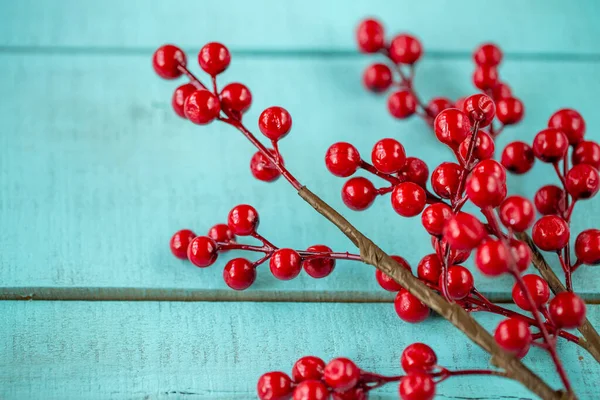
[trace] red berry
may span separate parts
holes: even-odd
[[[566,221],[560,217],[555,215],[548,215],[539,219],[534,225],[532,231],[532,237],[535,244],[541,249],[547,251],[556,251],[565,247],[568,242],[570,234],[569,227]]]
[[[274,141],[280,140],[288,134],[292,126],[292,118],[288,111],[281,107],[273,106],[266,109],[260,114],[258,123],[260,131],[268,138]]]
[[[207,73],[212,76],[216,76],[226,70],[230,63],[231,57],[228,48],[220,43],[212,42],[203,46],[199,52],[198,57],[198,61],[201,68]]]
[[[492,99],[486,95],[482,94],[474,94],[465,99],[462,110],[467,114],[470,120],[471,124],[475,124],[475,122],[479,122],[479,129],[487,126],[493,121],[495,114],[495,105]]]
[[[187,259],[187,251],[189,244],[196,236],[194,232],[187,229],[177,231],[170,240],[170,247],[171,251],[175,257],[182,259]]]
[[[507,84],[500,82],[499,82],[491,89],[491,93],[493,100],[497,101],[501,99],[512,97],[512,93],[511,89]]]
[[[427,114],[432,118],[434,118],[442,111],[449,108],[453,108],[454,106],[451,100],[447,98],[443,97],[437,97],[431,99],[427,105],[426,110]]]
[[[220,94],[221,103],[223,108],[232,110],[241,113],[246,112],[250,107],[252,100],[252,96],[248,87],[240,83],[230,83],[223,88]]]
[[[535,156],[543,162],[553,163],[562,159],[567,153],[569,144],[567,136],[559,130],[551,128],[549,128],[539,132],[535,137],[533,143],[533,151]]]
[[[311,258],[303,261],[302,265],[304,269],[308,274],[310,276],[314,278],[322,278],[327,276],[334,270],[336,262],[335,259],[327,258]],[[307,248],[307,251],[314,252],[331,253],[332,249],[327,246],[317,244]]]
[[[179,66],[185,67],[187,63],[187,60],[184,52],[179,48],[173,45],[167,44],[158,48],[153,55],[152,62],[155,71],[162,79],[175,79],[182,75],[183,72],[179,70]]]
[[[411,65],[418,61],[422,54],[422,46],[418,39],[408,34],[400,34],[392,39],[388,50],[389,52],[389,57],[397,64],[407,64]]]
[[[334,175],[340,177],[348,177],[355,173],[361,162],[361,158],[357,149],[351,144],[344,142],[338,142],[330,146],[325,156],[325,163],[328,170]]]
[[[490,43],[485,43],[476,49],[473,55],[473,59],[477,65],[485,65],[494,67],[500,64],[502,60],[503,56],[501,49],[497,45]]]
[[[374,201],[377,194],[376,189],[372,183],[367,179],[363,177],[354,177],[347,181],[342,188],[342,199],[345,205],[351,209],[357,211],[365,210],[371,206]]]
[[[226,224],[217,224],[209,229],[207,236],[208,236],[217,242],[225,243],[234,242],[235,240],[235,236],[233,232],[230,227]]]
[[[256,270],[254,265],[248,260],[244,258],[236,258],[227,262],[223,272],[223,277],[226,284],[231,288],[235,290],[245,290],[253,284],[256,278]]]
[[[496,103],[496,115],[499,121],[505,125],[510,125],[515,124],[521,121],[524,115],[524,107],[522,102],[518,99],[514,97],[508,97],[498,100]]]
[[[487,132],[479,130],[476,135],[475,146],[473,152],[473,156],[478,160],[484,160],[492,158],[494,154],[495,148],[494,140],[492,138]],[[467,161],[468,154],[468,150],[471,142],[471,136],[469,136],[459,145],[459,153],[464,161]]]
[[[301,271],[302,265],[302,261],[300,255],[295,250],[284,248],[275,251],[271,257],[269,265],[272,273],[277,279],[284,280],[290,280],[298,276]]]
[[[407,118],[411,116],[416,112],[417,106],[417,101],[414,95],[408,90],[401,90],[391,94],[388,98],[387,104],[389,112],[392,116],[396,118],[401,119]]]
[[[585,122],[580,113],[575,110],[569,109],[561,109],[553,114],[550,118],[548,123],[548,127],[557,129],[567,135],[570,145],[575,145],[582,141],[584,136],[586,127]]]
[[[447,285],[448,293],[452,299],[461,300],[467,297],[470,293],[474,286],[474,281],[471,272],[466,268],[459,265],[448,267],[448,278]],[[443,285],[443,275],[441,275],[438,282],[440,289]]]
[[[510,318],[501,322],[496,329],[494,337],[498,345],[505,350],[520,358],[524,357],[527,353],[530,347],[532,340],[531,332],[528,324],[522,320],[515,318]]]
[[[172,99],[172,106],[177,115],[181,117],[185,118],[184,107],[185,101],[191,94],[198,89],[191,83],[187,83],[178,87],[173,94]]]
[[[572,196],[574,200],[591,198],[597,193],[600,187],[600,177],[597,170],[594,167],[587,164],[574,165],[567,173],[566,178],[566,188],[568,193]]]
[[[467,115],[459,109],[453,108],[449,108],[439,113],[435,119],[434,124],[434,129],[436,136],[440,142],[452,147],[457,146],[470,134],[471,124]]]
[[[470,250],[478,246],[479,243],[484,239],[487,234],[484,226],[477,218],[470,214],[463,212],[459,212],[446,222],[443,232],[444,238],[452,248],[460,250]]]
[[[385,47],[384,29],[381,23],[374,19],[365,19],[359,24],[356,33],[356,37],[359,48],[362,52],[369,53],[374,53]]]
[[[334,390],[342,392],[351,389],[358,383],[360,376],[360,370],[353,361],[349,359],[340,357],[341,358],[336,358],[330,361],[325,367],[323,376],[326,383]]]
[[[425,190],[420,186],[411,182],[403,182],[394,187],[391,198],[392,208],[400,215],[406,217],[412,217],[421,213],[426,205],[427,197]]]
[[[503,183],[506,183],[506,175],[505,168],[501,164],[494,160],[488,159],[490,160],[483,160],[478,163],[472,170],[472,174],[490,174],[494,176],[498,179]]]
[[[411,323],[416,323],[424,321],[430,315],[430,309],[416,297],[405,289],[401,289],[396,296],[394,302],[395,310],[397,314],[403,321]]]
[[[216,96],[207,90],[196,90],[187,97],[184,103],[184,114],[192,123],[201,125],[208,124],[218,117],[221,110],[219,101]]]
[[[391,292],[397,292],[401,290],[402,286],[395,281],[389,276],[380,270],[376,270],[376,279],[379,285],[384,289]],[[403,258],[399,256],[393,255],[391,257],[401,266],[411,272],[411,267],[407,261]]]
[[[534,197],[534,203],[538,212],[544,215],[559,214],[565,210],[565,199],[566,195],[564,190],[555,185],[547,185],[540,188],[536,193]]]
[[[548,309],[551,321],[559,328],[574,329],[582,325],[585,320],[586,314],[586,306],[583,300],[578,296],[570,292],[560,292],[550,301]]]
[[[432,235],[439,236],[442,234],[444,226],[446,222],[452,215],[452,209],[447,205],[443,203],[435,203],[428,206],[423,212],[421,216],[421,220],[424,227],[428,233]]]
[[[364,72],[363,75],[363,82],[366,88],[371,91],[378,93],[385,91],[390,88],[393,82],[393,77],[391,69],[387,65],[379,63],[370,65]]]
[[[535,158],[532,148],[526,143],[519,141],[514,141],[516,142],[509,143],[502,152],[501,161],[502,165],[509,171],[516,174],[522,174],[528,172],[533,166]]]
[[[233,207],[228,216],[228,225],[235,235],[246,236],[250,235],[255,232],[259,224],[259,215],[255,208],[249,205],[244,204]]]
[[[478,65],[475,70],[473,77],[473,82],[476,87],[483,91],[492,89],[498,82],[499,77],[498,72],[495,66],[483,65]]]
[[[581,232],[577,237],[575,244],[575,253],[578,260],[584,264],[591,265],[596,265],[600,264],[600,230],[596,229],[589,229]]]
[[[202,268],[210,266],[216,261],[218,254],[218,248],[216,242],[212,239],[206,236],[197,236],[189,244],[187,251],[187,256],[190,262],[196,266]]]
[[[264,374],[259,378],[257,386],[257,393],[260,400],[289,400],[292,393],[292,382],[289,376],[283,372],[276,371],[270,372]]]
[[[505,244],[499,239],[486,239],[477,248],[475,256],[475,263],[478,268],[484,275],[491,276],[498,276],[509,271],[510,255],[509,250]]]
[[[510,239],[509,244],[513,257],[516,263],[517,268],[520,272],[524,272],[528,267],[531,261],[531,251],[529,247],[525,242],[515,239]]]
[[[522,277],[523,281],[535,304],[537,309],[543,306],[548,302],[550,295],[550,290],[547,282],[536,274],[529,274]],[[520,284],[515,284],[513,288],[512,295],[513,300],[517,306],[526,311],[531,311],[531,306],[525,294],[521,289]]]
[[[272,182],[278,179],[281,174],[277,168],[261,151],[257,151],[252,157],[250,161],[250,169],[253,176],[257,179],[261,181],[268,182]],[[276,152],[272,149],[267,149],[274,157]],[[279,161],[283,164],[283,160],[280,155]]]
[[[293,393],[293,400],[325,400],[329,398],[329,390],[325,384],[319,380],[305,380],[298,384]]]
[[[499,179],[495,175],[488,173],[472,173],[467,180],[466,191],[469,199],[477,206],[481,208],[485,208],[490,207],[495,208],[505,199],[507,192],[506,184]]]
[[[418,265],[417,270],[417,275],[419,278],[428,282],[437,284],[439,282],[439,278],[442,271],[442,265],[440,260],[437,254],[433,253],[425,256],[421,260]]]
[[[590,141],[582,141],[575,147],[572,156],[572,161],[574,165],[583,164],[588,164],[596,168],[596,169],[600,169],[600,145],[594,142]]]
[[[292,377],[295,382],[301,382],[305,380],[318,380],[322,378],[325,366],[325,362],[321,359],[317,357],[313,356],[306,356],[297,360],[292,369]]]
[[[399,176],[404,177],[409,181],[419,184],[421,186],[425,186],[429,175],[429,171],[427,166],[424,161],[418,158],[414,157],[407,157],[405,164],[398,174]]]
[[[387,173],[389,174],[397,172],[405,165],[406,160],[406,156],[404,148],[401,143],[400,143],[394,139],[388,138],[384,138],[377,142],[372,149],[371,158],[373,165],[381,172]]]
[[[437,363],[437,356],[433,349],[424,343],[413,343],[405,348],[400,359],[402,367],[406,373],[421,372],[428,372],[434,369]]]
[[[450,248],[450,265],[454,265],[462,263],[467,260],[470,256],[472,250],[461,250]],[[437,254],[445,254],[448,244],[444,241],[432,235],[431,240],[432,246],[436,253]]]
[[[419,372],[414,372],[402,378],[399,385],[399,393],[402,400],[433,400],[435,395],[435,383],[432,377],[427,374]]]
[[[441,197],[449,199],[455,197],[458,188],[463,170],[457,163],[445,162],[435,168],[431,176],[431,184],[435,193]]]
[[[500,205],[499,212],[499,216],[501,221],[506,227],[511,229],[516,232],[522,232],[528,229],[533,224],[535,217],[535,212],[533,204],[527,199],[521,196],[514,195],[509,197]]]

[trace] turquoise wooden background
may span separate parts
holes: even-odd
[[[0,299],[0,399],[101,399],[252,398],[257,377],[269,369],[289,370],[295,359],[307,354],[354,357],[363,368],[391,374],[399,372],[398,356],[405,345],[418,339],[433,345],[446,365],[466,368],[485,367],[486,355],[438,317],[419,325],[404,325],[394,314],[390,295],[377,287],[372,267],[340,262],[333,276],[318,281],[303,275],[291,282],[278,282],[262,267],[254,288],[238,294],[226,289],[221,276],[226,257],[205,271],[173,259],[166,244],[173,231],[186,226],[202,233],[216,222],[222,222],[233,205],[250,201],[262,215],[261,233],[280,245],[301,248],[321,241],[338,250],[352,250],[348,241],[308,206],[282,181],[269,185],[251,179],[247,165],[253,150],[233,129],[217,124],[198,128],[176,117],[170,109],[170,95],[176,84],[159,80],[149,65],[153,49],[166,41],[188,49],[190,61],[203,43],[218,39],[232,48],[233,62],[220,82],[242,81],[251,88],[255,101],[246,118],[252,128],[262,108],[276,103],[287,107],[294,117],[294,129],[281,145],[288,165],[311,189],[338,208],[342,181],[327,174],[321,159],[328,145],[339,140],[352,141],[365,154],[380,137],[394,136],[403,142],[409,154],[426,158],[431,166],[449,157],[421,121],[397,122],[386,114],[385,99],[367,94],[360,85],[361,70],[374,59],[356,54],[353,39],[354,26],[363,16],[378,15],[391,32],[408,31],[421,37],[427,52],[418,72],[417,86],[425,98],[440,94],[455,98],[472,92],[470,51],[481,41],[497,41],[505,51],[506,60],[500,72],[526,104],[525,122],[501,135],[498,148],[517,137],[529,142],[555,109],[565,106],[578,108],[586,118],[589,136],[600,141],[597,96],[600,90],[599,2],[592,0],[569,3],[557,0],[453,1],[219,1],[0,1]],[[416,221],[397,218],[386,199],[380,199],[367,213],[343,213],[386,250],[406,257],[413,266],[429,251],[427,236]],[[438,387],[439,398],[533,398],[513,382],[485,378],[451,380]],[[582,399],[598,398],[599,368],[588,355],[564,343],[559,350]],[[583,268],[576,273],[575,286],[589,300],[589,318],[600,325],[599,269]],[[508,179],[514,191],[531,196],[538,185],[555,181],[550,169],[538,163],[531,175]],[[599,226],[600,200],[584,202],[575,212],[573,231]],[[510,280],[492,280],[476,275],[477,286],[498,301],[509,301]],[[557,386],[558,382],[546,355],[534,350],[525,361]],[[395,398],[395,386],[378,391],[380,398]],[[481,322],[493,328],[497,317],[480,315]]]

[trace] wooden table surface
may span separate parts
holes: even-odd
[[[250,1],[21,0],[0,2],[0,316],[0,399],[253,399],[257,376],[271,369],[290,370],[294,360],[303,355],[352,357],[364,368],[387,374],[399,373],[398,358],[404,346],[416,340],[432,344],[444,365],[460,368],[486,367],[486,354],[439,317],[418,325],[405,324],[395,316],[391,295],[378,288],[372,267],[341,261],[332,276],[318,281],[303,274],[292,282],[278,282],[262,267],[255,285],[246,292],[233,292],[222,282],[222,268],[230,254],[203,271],[173,258],[167,247],[171,233],[186,226],[200,233],[224,219],[232,205],[251,202],[261,214],[261,233],[281,246],[304,248],[319,241],[339,251],[355,251],[342,234],[305,204],[283,180],[270,185],[252,179],[247,165],[254,150],[235,130],[218,123],[200,128],[176,117],[169,106],[175,83],[162,81],[151,71],[150,56],[158,45],[172,41],[187,50],[192,69],[197,70],[195,53],[207,41],[221,41],[232,49],[232,63],[220,82],[242,81],[251,88],[255,102],[245,118],[252,129],[261,110],[274,103],[288,108],[294,119],[294,131],[280,144],[288,167],[315,192],[336,207],[343,209],[339,193],[342,181],[328,174],[322,161],[326,147],[338,140],[350,141],[366,154],[376,140],[389,135],[403,142],[409,154],[425,158],[431,167],[450,157],[420,120],[397,122],[386,113],[385,98],[370,95],[361,87],[361,70],[376,59],[357,54],[353,40],[355,23],[369,14],[381,18],[391,32],[409,31],[422,39],[427,53],[418,69],[416,86],[426,99],[438,94],[456,98],[473,92],[471,51],[482,41],[495,41],[506,53],[500,73],[526,105],[526,118],[517,128],[509,128],[498,140],[498,148],[517,138],[530,142],[556,108],[575,107],[586,117],[589,138],[600,140],[598,104],[600,61],[600,2],[547,0],[459,1],[356,0]],[[385,250],[405,257],[414,266],[430,249],[428,236],[416,220],[398,218],[384,198],[367,211],[343,213]],[[476,399],[534,398],[516,383],[495,378],[456,378],[438,386],[438,399]],[[599,399],[600,365],[574,345],[561,343],[558,348],[581,399]],[[589,301],[588,314],[593,323],[600,326],[600,268],[581,267],[574,277],[575,288]],[[540,185],[557,181],[549,166],[537,163],[530,175],[508,178],[513,192],[531,196]],[[600,199],[580,203],[573,218],[573,232],[600,225]],[[510,300],[511,279],[488,279],[475,272],[476,285],[497,302]],[[560,383],[546,354],[534,348],[524,361],[556,386]],[[376,398],[396,398],[395,385],[378,390]],[[477,315],[478,320],[492,329],[499,319],[490,315]]]

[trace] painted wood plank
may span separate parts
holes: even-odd
[[[413,32],[422,38],[427,50],[434,52],[471,52],[482,40],[498,41],[507,52],[598,55],[600,48],[597,39],[600,35],[600,28],[593,17],[600,13],[600,3],[594,0],[567,2],[560,0],[506,1],[409,1],[366,0],[348,1],[294,0],[290,1],[264,0],[258,3],[241,0],[209,1],[179,0],[175,6],[172,2],[135,0],[126,1],[108,0],[102,2],[75,0],[50,1],[21,0],[1,3],[0,46],[19,47],[113,48],[153,48],[164,42],[175,42],[185,46],[196,47],[213,40],[223,41],[236,50],[268,50],[283,51],[316,50],[323,51],[354,50],[353,34],[356,23],[366,16],[373,15],[381,18],[392,32],[401,31]]]
[[[0,137],[0,218],[4,229],[0,230],[0,282],[5,294],[32,295],[50,288],[83,288],[89,298],[102,298],[102,288],[133,288],[159,290],[167,299],[169,290],[184,298],[201,298],[214,290],[227,290],[221,276],[226,256],[213,267],[201,270],[171,257],[167,244],[171,233],[186,226],[203,234],[212,224],[224,221],[231,206],[249,202],[260,210],[263,234],[282,247],[304,248],[315,243],[326,243],[338,251],[353,250],[347,239],[303,202],[283,180],[270,185],[252,179],[247,168],[253,149],[235,130],[217,123],[200,128],[178,118],[170,110],[170,95],[176,83],[160,81],[152,74],[148,56],[39,56],[4,55],[0,57],[0,91],[8,100],[0,109],[3,128]],[[368,155],[373,142],[388,135],[402,140],[409,154],[427,159],[431,167],[450,157],[420,120],[397,122],[387,115],[384,97],[370,96],[360,86],[360,72],[369,60],[343,58],[277,59],[235,58],[224,79],[245,81],[254,92],[255,103],[247,116],[248,126],[255,131],[258,112],[268,105],[281,104],[288,108],[294,117],[294,130],[281,144],[287,164],[305,184],[337,208],[344,210],[339,194],[343,181],[328,174],[322,161],[326,148],[335,141],[348,140]],[[600,90],[596,62],[509,62],[501,71],[528,107],[524,123],[500,136],[500,144],[517,138],[530,141],[554,110],[564,105],[579,108],[588,121],[589,137],[600,140],[600,116],[596,111],[596,95]],[[340,262],[333,276],[317,281],[303,274],[292,282],[278,282],[262,267],[253,290],[273,296],[280,290],[310,293],[306,298],[323,299],[325,291],[339,292],[339,299],[392,299],[377,286],[372,267]],[[366,212],[343,211],[346,216],[386,250],[403,256],[415,267],[422,256],[431,252],[428,236],[417,219],[401,219],[391,209],[388,198],[381,198]],[[469,61],[429,60],[418,73],[417,84],[425,99],[437,93],[455,98],[470,93]],[[554,181],[550,167],[538,164],[531,175],[508,179],[514,191],[532,196],[536,187]],[[599,225],[600,200],[584,201],[574,215],[573,232]],[[599,299],[597,283],[599,269],[581,268],[575,276],[575,287],[589,298]],[[505,297],[511,287],[509,279],[492,280],[476,275],[478,286],[488,294]]]
[[[44,398],[49,399],[170,399],[174,398],[239,399],[253,398],[257,377],[269,370],[289,371],[296,358],[309,354],[328,359],[339,356],[352,357],[362,368],[388,375],[401,374],[398,359],[403,348],[416,340],[430,344],[438,353],[440,364],[455,368],[488,368],[488,359],[483,351],[466,340],[459,332],[439,318],[431,318],[421,324],[413,325],[400,322],[389,304],[174,303],[162,302],[18,302],[2,301],[0,305],[0,314],[4,316],[0,330],[0,396],[3,400]],[[438,387],[438,399],[532,399],[532,395],[512,381],[494,378],[451,379]],[[600,378],[600,366],[580,348],[572,344],[560,343],[559,354],[581,400],[597,398],[597,383]],[[560,385],[547,354],[534,348],[524,360],[555,387]],[[384,399],[397,398],[395,384],[376,391]],[[477,318],[487,327],[493,328],[499,319],[494,316],[482,315]],[[600,322],[600,306],[589,306],[591,321]]]

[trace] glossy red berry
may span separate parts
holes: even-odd
[[[583,164],[587,164],[592,166],[597,169],[600,169],[600,146],[596,142],[590,141],[582,141],[575,147],[572,156],[572,161],[574,165]]]
[[[212,239],[217,242],[225,243],[234,242],[236,237],[230,227],[226,224],[217,224],[210,228],[207,234]]]
[[[502,152],[501,161],[502,165],[509,171],[516,174],[523,174],[529,171],[533,166],[535,160],[533,150],[528,144],[520,141],[514,141],[516,142],[509,143]]]
[[[480,242],[484,239],[487,234],[484,226],[477,218],[470,214],[463,212],[459,212],[447,221],[444,227],[443,234],[446,241],[452,248],[460,250],[470,250],[478,246]]]
[[[437,356],[433,349],[424,343],[413,343],[405,348],[401,355],[400,359],[402,368],[406,373],[421,372],[428,372],[434,369],[437,363]]]
[[[394,117],[399,119],[403,119],[407,118],[411,116],[416,112],[417,106],[417,101],[414,95],[408,90],[401,90],[391,94],[388,98],[387,104],[390,114]]]
[[[394,302],[395,310],[397,314],[403,321],[411,323],[416,323],[424,321],[430,315],[430,309],[416,297],[405,289],[401,289],[396,296]]]
[[[384,29],[382,24],[378,21],[374,19],[367,19],[362,21],[357,27],[356,36],[359,48],[362,52],[369,53],[374,53],[380,50],[385,46]]]
[[[303,261],[302,265],[304,269],[308,275],[314,278],[322,278],[327,276],[334,270],[336,262],[335,259],[327,258],[311,258]],[[307,251],[314,252],[327,253],[331,253],[332,249],[327,246],[318,244],[307,248]]]
[[[248,236],[255,232],[260,222],[258,213],[255,208],[249,205],[244,204],[233,207],[228,216],[228,225],[235,235],[244,236]]]
[[[390,138],[385,138],[378,141],[374,146],[372,150],[371,157],[372,162],[376,169],[382,172],[390,174],[398,172],[405,164],[406,160],[406,156],[404,148],[397,140]]]
[[[185,101],[191,94],[197,90],[197,89],[192,83],[188,83],[178,87],[173,94],[172,99],[172,106],[177,115],[181,117],[185,118],[184,107]]]
[[[548,123],[548,127],[557,129],[566,134],[570,144],[575,145],[582,141],[585,133],[586,127],[585,122],[580,113],[572,109],[561,109],[553,114],[550,118]]]
[[[389,276],[383,272],[377,269],[376,272],[376,279],[379,285],[384,289],[391,292],[397,292],[401,290],[402,286],[396,282]],[[407,270],[411,272],[411,267],[407,261],[403,257],[395,255],[390,256],[401,266]]]
[[[181,66],[185,67],[187,63],[186,55],[180,48],[170,44],[166,44],[158,48],[153,55],[152,62],[155,71],[162,79],[175,79],[182,75],[182,71],[177,67]]]
[[[418,61],[422,54],[422,46],[418,39],[408,34],[400,34],[393,38],[388,49],[390,58],[397,64],[407,64],[411,65]]]
[[[431,184],[434,191],[437,195],[443,198],[449,199],[455,196],[457,192],[463,170],[457,163],[445,162],[435,168],[431,176]]]
[[[195,124],[203,125],[211,122],[218,117],[221,110],[218,98],[213,94],[207,90],[196,90],[187,97],[184,103],[184,111],[185,117]]]
[[[591,265],[600,265],[600,230],[596,229],[589,229],[581,232],[577,237],[575,244],[575,253],[578,260],[584,264]]]
[[[527,353],[530,347],[532,340],[531,332],[528,324],[522,320],[514,318],[510,318],[503,321],[497,326],[494,337],[498,345],[506,351],[510,352],[520,358],[524,357]]]
[[[197,236],[189,244],[187,251],[187,256],[190,262],[196,266],[202,268],[210,266],[216,261],[218,254],[218,248],[216,242],[207,236]]]
[[[585,320],[586,314],[586,306],[583,300],[575,294],[570,292],[560,292],[550,301],[548,309],[551,321],[559,328],[574,329],[582,325]]]
[[[439,113],[435,119],[434,124],[434,129],[436,136],[440,142],[452,147],[458,146],[461,142],[465,140],[470,133],[471,127],[468,115],[458,109],[454,108],[449,108]]]
[[[189,244],[196,236],[194,232],[187,229],[177,231],[170,240],[170,247],[171,251],[175,257],[182,259],[187,259],[187,251]]]
[[[435,203],[426,207],[421,216],[421,221],[424,227],[428,233],[432,235],[439,236],[442,234],[444,226],[447,220],[451,218],[452,214],[452,210],[451,207],[443,203]]]
[[[417,275],[419,278],[428,282],[437,284],[439,282],[439,278],[442,271],[442,265],[440,260],[436,253],[432,253],[422,258],[417,267]]]
[[[556,162],[562,159],[565,155],[567,153],[569,144],[567,136],[562,132],[556,129],[549,128],[539,132],[534,138],[532,147],[535,156],[543,162],[552,163]]]
[[[550,289],[547,282],[536,274],[529,274],[522,277],[524,283],[527,288],[537,309],[543,306],[548,302],[550,295]],[[525,294],[521,289],[520,284],[515,284],[512,291],[512,296],[513,300],[517,306],[526,311],[531,311],[531,306]]]
[[[435,396],[435,383],[432,377],[426,373],[418,372],[414,372],[402,378],[399,385],[399,395],[402,400],[433,400]]]
[[[477,207],[484,208],[490,207],[494,208],[501,204],[505,198],[507,193],[506,183],[497,178],[495,175],[488,173],[479,173],[475,172],[467,178],[466,192],[468,197]]]
[[[342,392],[351,389],[358,383],[360,376],[360,370],[354,362],[347,358],[339,357],[341,358],[336,358],[330,361],[325,367],[323,376],[326,383],[333,389]]]
[[[508,272],[511,258],[510,250],[500,239],[486,239],[478,246],[475,255],[475,263],[478,268],[484,275],[491,276],[498,276]]]
[[[473,84],[478,88],[483,91],[492,89],[498,82],[499,77],[498,72],[495,66],[483,65],[478,65],[475,70],[473,77]]]
[[[521,196],[514,195],[507,198],[499,207],[499,216],[501,221],[506,227],[511,229],[515,232],[522,232],[528,229],[533,224],[535,217],[535,210],[533,204],[527,199]]]
[[[506,181],[506,173],[505,169],[501,164],[494,160],[490,159],[486,160],[482,160],[472,169],[472,174],[489,174],[494,176],[502,182],[505,183]]]
[[[490,43],[485,43],[476,49],[473,55],[473,59],[477,65],[497,66],[501,63],[503,56],[501,49],[497,45]]]
[[[467,114],[470,120],[471,124],[475,124],[475,122],[479,122],[479,129],[487,126],[493,121],[495,114],[495,105],[493,101],[489,96],[482,94],[474,94],[465,99],[462,110]]]
[[[300,255],[295,250],[284,248],[275,251],[271,257],[269,265],[272,273],[277,279],[284,280],[290,280],[298,276],[302,268],[302,261]]]
[[[223,108],[232,110],[241,113],[247,112],[252,102],[252,96],[248,87],[240,83],[230,83],[223,88],[220,94],[221,103]]]
[[[494,154],[495,148],[494,140],[492,138],[487,132],[479,130],[476,135],[475,145],[472,155],[478,160],[484,160],[492,158]],[[459,153],[464,161],[467,161],[468,153],[469,148],[471,143],[471,136],[467,136],[467,137],[459,146]]]
[[[300,382],[306,380],[318,380],[322,378],[324,371],[325,366],[325,362],[321,359],[317,357],[313,356],[306,356],[297,360],[292,369],[292,377],[295,382]]]
[[[427,166],[424,161],[418,158],[414,157],[407,157],[406,161],[404,166],[398,174],[399,176],[404,177],[409,181],[419,184],[421,186],[425,186],[426,183],[429,176],[429,171]]]
[[[510,87],[506,84],[501,82],[497,82],[497,83],[491,90],[491,94],[494,101],[497,101],[501,99],[512,97],[512,91]]]
[[[535,244],[541,249],[547,251],[556,251],[564,248],[567,244],[569,239],[570,233],[569,227],[566,221],[560,217],[555,215],[548,215],[539,219],[534,225],[532,231],[532,237]]]
[[[212,42],[203,46],[199,52],[198,57],[198,61],[201,68],[207,73],[212,76],[216,76],[226,70],[230,63],[231,58],[229,50],[222,43]]]
[[[342,199],[345,205],[351,209],[357,211],[365,210],[371,206],[374,201],[377,194],[376,189],[370,180],[363,177],[354,177],[347,181],[342,188]]]
[[[520,240],[514,239],[510,239],[509,244],[513,257],[516,263],[517,268],[520,272],[524,272],[528,267],[531,261],[531,251],[528,245],[524,242]]]
[[[567,191],[575,200],[591,198],[596,195],[600,187],[600,177],[597,169],[590,165],[586,164],[580,164],[572,167],[567,173],[565,181]]]
[[[324,383],[319,380],[305,380],[298,384],[294,390],[292,400],[325,400],[329,398],[329,389]]]
[[[223,272],[223,277],[226,285],[235,290],[245,290],[253,284],[257,275],[255,267],[250,261],[244,258],[236,258],[227,262]]]
[[[291,378],[287,374],[277,371],[264,373],[259,379],[257,385],[257,393],[260,400],[289,400],[293,390]]]
[[[292,117],[286,109],[278,106],[273,106],[266,109],[260,114],[258,123],[260,131],[268,138],[274,141],[280,140],[290,132],[292,125]]]
[[[426,107],[426,112],[431,118],[435,118],[440,112],[446,109],[455,107],[450,99],[443,97],[435,97],[437,98],[432,98]]]
[[[250,169],[253,176],[257,179],[266,182],[272,182],[276,180],[280,177],[281,173],[277,168],[261,151],[257,151],[252,157],[250,161]],[[271,154],[275,156],[274,150],[268,149]],[[280,161],[283,165],[283,160],[280,155]]]
[[[559,187],[555,185],[545,185],[537,191],[534,197],[534,203],[538,212],[544,215],[559,214],[563,212],[565,208],[565,192]]]
[[[458,265],[448,267],[448,276],[447,285],[448,293],[453,300],[461,300],[467,297],[470,293],[474,286],[474,281],[471,272],[465,267]],[[443,287],[443,276],[440,276],[439,281],[439,286]]]
[[[387,65],[378,63],[370,65],[364,72],[363,75],[363,83],[367,89],[373,92],[378,93],[385,91],[390,88],[393,82],[393,77],[391,69]]]
[[[411,182],[403,182],[394,187],[391,197],[392,208],[400,215],[406,217],[412,217],[421,213],[426,205],[427,197],[425,190],[420,186]]]
[[[524,107],[522,102],[518,99],[514,97],[508,97],[496,101],[496,115],[499,121],[505,125],[510,125],[515,124],[521,121],[524,115]]]
[[[330,146],[325,155],[325,163],[328,170],[334,175],[340,177],[348,177],[355,173],[359,166],[361,161],[360,155],[357,149],[351,144],[344,142],[338,142]]]

